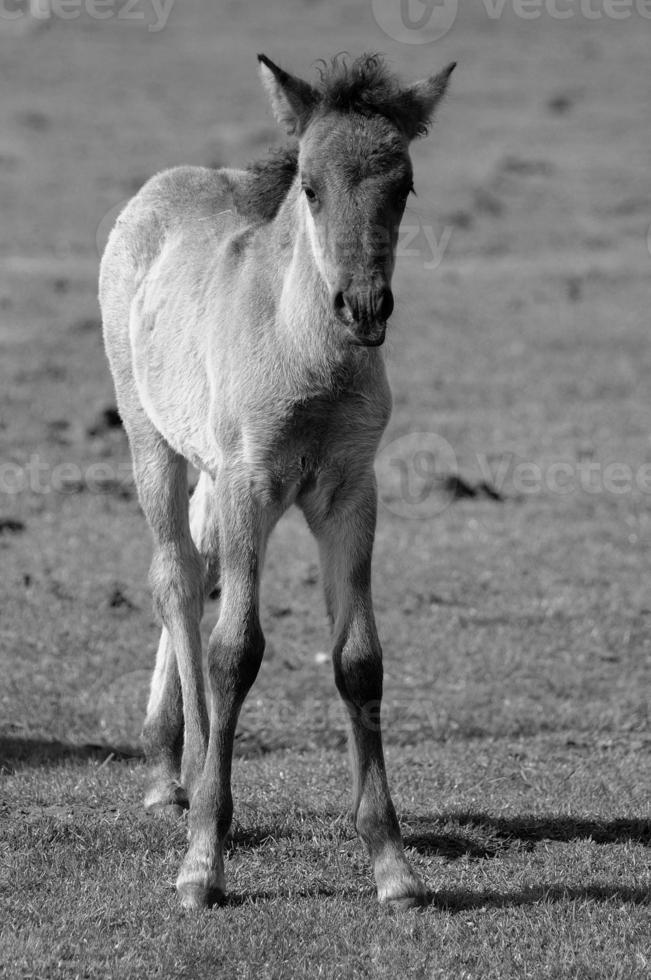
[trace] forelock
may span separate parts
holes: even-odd
[[[390,71],[380,54],[364,54],[352,60],[346,54],[338,54],[329,63],[324,61],[317,62],[319,81],[316,87],[319,94],[319,108],[323,112],[353,113],[364,116],[382,116],[403,132],[410,132],[420,116],[420,109],[410,90],[402,87],[399,79]]]

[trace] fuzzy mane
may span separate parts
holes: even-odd
[[[290,188],[298,169],[298,145],[273,149],[268,157],[248,165],[245,171],[246,177],[232,190],[233,203],[237,211],[248,220],[265,223],[271,221],[277,213]]]
[[[381,56],[377,54],[365,54],[351,61],[345,54],[338,54],[328,63],[324,61],[317,62],[318,81],[315,87],[318,101],[315,112],[353,113],[368,117],[380,114],[402,132],[408,127],[424,133],[426,127],[421,121],[421,110],[409,89],[403,89],[398,79],[390,72]],[[233,203],[238,212],[249,220],[265,223],[271,221],[277,213],[290,188],[298,170],[298,145],[294,145],[273,150],[268,157],[248,165],[245,172],[246,176],[233,191]]]

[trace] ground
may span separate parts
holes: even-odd
[[[386,4],[287,0],[259,6],[177,0],[161,30],[154,7],[109,5],[101,21],[89,2],[31,32],[0,16],[0,331],[3,383],[0,393],[0,548],[2,563],[0,726],[0,929],[6,977],[528,977],[643,978],[651,975],[649,895],[651,421],[649,320],[649,20],[638,5],[575,4],[539,5],[539,18],[522,17],[525,4],[464,3],[445,36],[420,45],[396,40],[381,30]],[[428,910],[399,917],[376,906],[367,860],[346,819],[349,796],[344,721],[334,692],[315,550],[297,515],[287,516],[273,539],[265,574],[262,616],[269,650],[239,725],[234,776],[236,818],[227,868],[233,898],[227,906],[199,916],[181,914],[172,884],[185,847],[185,823],[164,823],[142,813],[144,770],[138,740],[158,630],[146,584],[151,543],[129,479],[129,458],[102,349],[96,294],[97,257],[120,205],[155,171],[181,163],[242,165],[279,140],[255,71],[258,50],[307,77],[316,59],[340,51],[382,50],[409,80],[460,62],[432,135],[413,147],[417,190],[404,219],[387,358],[396,407],[377,467],[382,491],[373,584],[386,667],[384,714],[389,775],[410,856],[433,894]]]

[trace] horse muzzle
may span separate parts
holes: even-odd
[[[382,345],[385,339],[387,321],[394,308],[393,293],[387,285],[363,289],[335,290],[332,297],[333,308],[337,319],[350,328],[352,342],[360,346],[375,347]]]
[[[387,323],[375,321],[370,324],[355,324],[355,328],[351,336],[351,342],[357,346],[370,347],[380,347],[385,341]]]

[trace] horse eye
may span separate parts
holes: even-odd
[[[308,201],[312,203],[316,201],[317,196],[314,190],[310,186],[305,186],[303,189]]]

